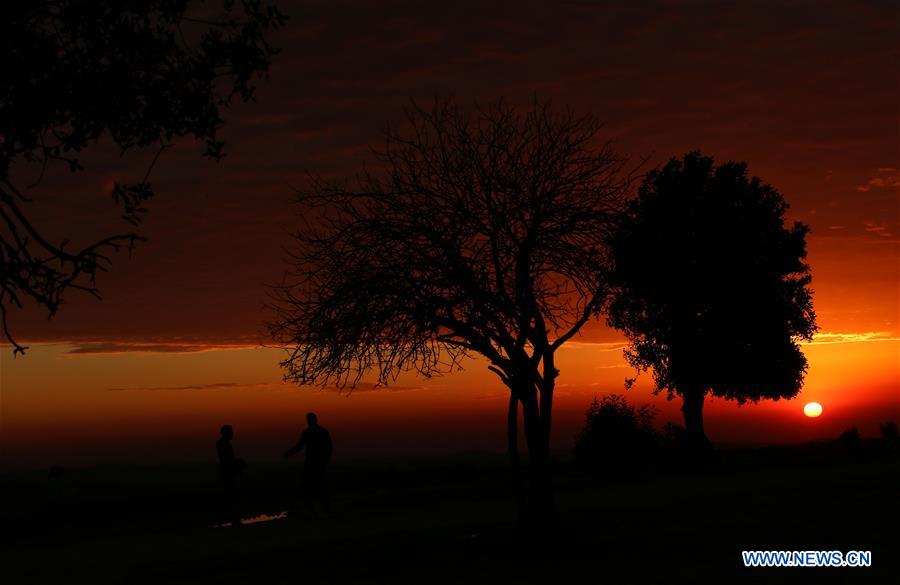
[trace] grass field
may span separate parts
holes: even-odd
[[[201,583],[745,583],[900,583],[900,455],[874,445],[849,453],[827,446],[719,451],[715,463],[700,471],[682,472],[677,466],[596,474],[565,462],[556,468],[558,520],[551,530],[534,535],[518,525],[504,458],[491,456],[353,462],[335,466],[331,475],[335,510],[328,519],[316,519],[291,511],[285,519],[249,525],[236,529],[211,527],[219,518],[218,486],[213,466],[128,467],[112,466],[64,471],[51,481],[45,472],[2,476],[3,583]],[[741,549],[788,550],[872,550],[873,564],[868,568],[743,568]],[[245,479],[243,505],[245,517],[296,507],[296,477],[292,467],[271,464],[251,466]]]

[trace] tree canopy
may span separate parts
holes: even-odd
[[[0,79],[0,315],[4,332],[18,353],[26,349],[15,342],[8,328],[7,309],[30,299],[54,315],[67,289],[79,289],[96,295],[95,276],[110,264],[109,251],[131,246],[140,238],[134,231],[153,192],[148,178],[156,158],[143,176],[128,184],[115,184],[111,195],[122,210],[127,229],[104,235],[82,249],[71,249],[65,240],[56,240],[29,219],[27,206],[33,191],[15,184],[13,174],[17,165],[37,164],[40,169],[59,162],[75,172],[82,170],[79,154],[99,140],[108,137],[124,152],[145,147],[155,148],[157,156],[178,137],[192,137],[204,143],[206,155],[218,161],[224,154],[219,131],[223,123],[221,111],[234,99],[253,100],[255,79],[265,75],[275,50],[265,36],[286,20],[276,8],[260,0],[226,1],[216,9],[186,0],[127,0],[111,3],[82,0],[37,0],[8,4],[0,21],[0,52],[3,56],[3,75]]]
[[[685,397],[687,430],[702,433],[700,410],[705,393],[742,402],[793,397],[799,392],[808,363],[797,341],[811,338],[816,329],[805,243],[808,227],[800,222],[785,226],[786,201],[778,191],[755,177],[748,177],[746,163],[729,162],[716,166],[712,159],[694,151],[648,174],[620,221],[612,241],[614,293],[607,308],[609,324],[625,332],[632,344],[626,356],[637,369],[651,369],[658,389]]]

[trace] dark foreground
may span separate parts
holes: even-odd
[[[823,446],[817,447],[718,452],[718,462],[702,471],[609,472],[599,478],[571,465],[560,465],[557,475],[558,523],[549,533],[529,536],[517,523],[503,459],[489,457],[365,462],[336,467],[332,476],[335,510],[329,519],[314,519],[293,511],[286,518],[237,528],[213,528],[218,508],[215,469],[207,466],[108,467],[63,471],[50,481],[46,472],[0,476],[3,548],[1,561],[3,583],[154,583],[627,583],[900,583],[900,455],[875,447],[851,454]],[[785,550],[872,550],[871,568],[743,568],[740,551],[746,549]],[[245,482],[244,517],[295,507],[296,478],[289,467],[271,464],[251,467]]]

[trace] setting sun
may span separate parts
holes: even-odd
[[[805,405],[803,409],[804,414],[808,417],[813,418],[817,417],[821,415],[823,410],[821,404],[814,402],[810,402]]]

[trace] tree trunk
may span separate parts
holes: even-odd
[[[526,513],[526,502],[527,504],[526,492],[522,477],[518,444],[518,409],[519,401],[516,393],[511,389],[510,394],[507,419],[507,442],[508,452],[512,469],[511,478],[512,493],[514,498],[518,515],[522,518]]]
[[[514,491],[517,501],[520,520],[531,526],[543,524],[553,516],[554,507],[549,459],[549,430],[553,379],[550,380],[550,393],[541,392],[540,401],[532,370],[520,363],[520,369],[508,373],[504,380],[510,389],[510,396],[507,417],[507,448],[513,470]],[[527,474],[523,473],[518,446],[518,425],[519,404],[522,408],[523,429],[528,455]]]
[[[507,436],[508,452],[513,469],[518,473],[520,465],[520,460],[518,446],[518,399],[515,392],[511,390],[509,402],[507,421],[508,425]]]
[[[683,392],[683,404],[681,409],[684,417],[685,425],[685,441],[688,448],[693,451],[704,450],[709,447],[709,442],[705,434],[703,420],[703,414],[702,412],[706,391],[702,389],[694,387]]]
[[[552,409],[553,395],[555,387],[555,382],[558,372],[555,367],[554,355],[552,351],[548,351],[543,354],[543,382],[540,391],[540,414],[545,434],[547,438],[547,447],[549,452],[549,442],[552,420]]]
[[[527,510],[526,520],[529,524],[536,525],[544,524],[551,519],[555,508],[553,498],[552,481],[549,458],[549,436],[545,431],[544,421],[542,420],[535,388],[531,384],[529,390],[522,398],[525,437],[529,453],[529,462]]]

